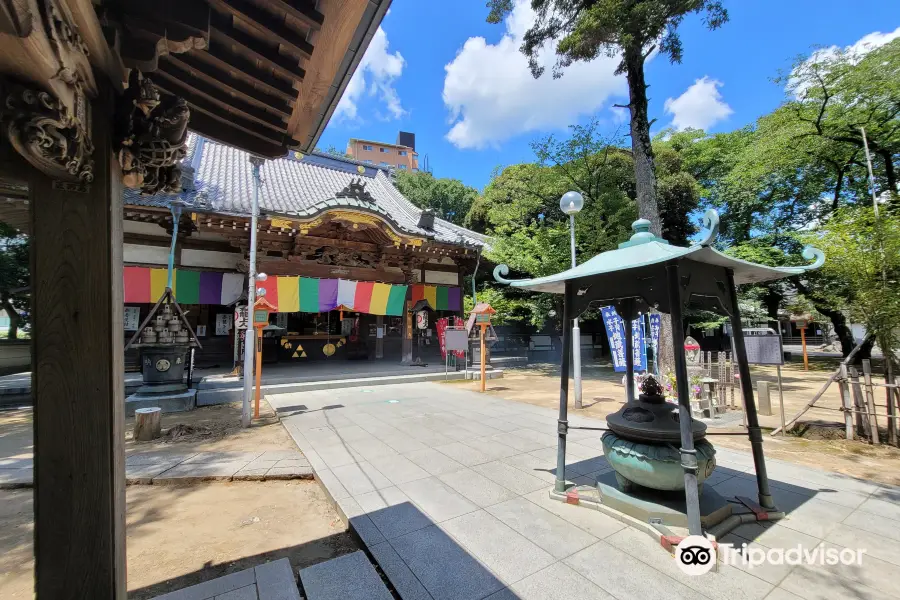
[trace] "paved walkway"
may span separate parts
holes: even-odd
[[[555,478],[556,416],[553,410],[481,395],[450,385],[426,383],[266,396],[328,491],[404,600],[545,600],[552,597],[591,599],[763,599],[774,600],[855,598],[873,600],[900,596],[900,489],[771,460],[767,462],[776,501],[789,517],[774,524],[741,526],[724,541],[768,548],[866,548],[862,567],[796,566],[724,566],[702,577],[685,576],[650,537],[594,510],[551,501],[547,495]],[[576,483],[589,484],[610,468],[602,454],[599,432],[571,431],[566,475]],[[716,473],[709,482],[726,498],[756,495],[751,455],[720,448]],[[601,422],[570,413],[570,424],[602,426]]]
[[[185,485],[205,481],[260,481],[276,479],[289,479],[312,478],[312,470],[309,462],[301,452],[293,450],[277,450],[271,451],[237,452],[197,452],[183,453],[167,451],[156,451],[130,454],[126,459],[126,482],[130,484]],[[29,487],[33,485],[33,458],[0,458],[0,489],[7,488]]]

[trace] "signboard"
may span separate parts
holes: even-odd
[[[215,335],[228,335],[231,328],[232,322],[231,315],[227,314],[217,314],[215,324]]]
[[[490,314],[484,313],[480,313],[476,315],[475,323],[490,323]]]
[[[207,326],[205,325],[198,325],[197,328],[196,333],[198,337],[206,337],[207,333]]]
[[[255,309],[254,312],[254,319],[253,317],[254,326],[264,326],[268,324],[269,316],[269,311],[265,309]]]
[[[416,313],[416,325],[418,329],[428,329],[428,314],[426,310],[421,310]]]
[[[247,329],[249,319],[248,308],[247,306],[240,306],[236,307],[234,315],[235,326],[239,329]]]
[[[124,323],[124,331],[136,331],[140,324],[140,307],[132,306],[126,306],[124,309],[123,321]]]
[[[444,343],[447,351],[456,352],[454,351],[463,352],[468,349],[468,334],[464,328],[447,328],[445,331],[445,338]]]
[[[784,356],[781,336],[777,333],[770,329],[765,330],[745,330],[744,342],[747,354],[747,363],[753,365],[784,365]]]

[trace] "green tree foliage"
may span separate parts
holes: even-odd
[[[630,129],[639,216],[651,220],[653,232],[659,235],[662,231],[653,148],[651,142],[644,62],[654,50],[666,56],[674,63],[681,63],[683,49],[678,27],[687,14],[702,14],[708,27],[715,30],[728,20],[728,14],[719,0],[532,0],[531,5],[536,14],[536,21],[524,36],[521,50],[528,58],[532,73],[536,78],[543,74],[544,68],[538,60],[538,54],[548,41],[556,41],[557,62],[553,69],[553,77],[560,77],[564,68],[577,61],[588,61],[603,55],[622,58],[616,72],[626,74],[629,92]],[[514,8],[514,0],[489,0],[489,23],[500,23]]]
[[[8,339],[16,339],[18,335],[18,329],[27,323],[29,303],[29,297],[25,289],[30,285],[29,274],[29,242],[28,238],[6,223],[0,222],[0,308],[5,310],[10,319],[10,325],[8,332]]]
[[[457,179],[441,178],[435,178],[432,174],[424,172],[413,173],[403,172],[397,172],[395,183],[401,193],[414,204],[420,208],[432,208],[439,217],[458,225],[463,225],[469,212],[479,195],[478,190],[465,185]]]
[[[576,217],[576,252],[581,261],[616,247],[631,234],[631,225],[637,216],[633,163],[631,153],[614,140],[598,135],[599,123],[593,121],[583,125],[571,127],[569,137],[550,136],[532,143],[537,162],[514,165],[495,172],[482,197],[472,206],[466,223],[480,223],[492,235],[493,245],[488,257],[494,262],[507,264],[520,274],[536,277],[555,273],[570,267],[569,218],[559,208],[559,198],[568,190],[578,190],[585,198],[584,208]],[[665,215],[666,236],[674,243],[686,244],[695,231],[690,216],[697,207],[702,190],[691,174],[685,171],[682,158],[664,143],[659,143],[660,160],[657,164],[661,195],[669,209]],[[537,305],[527,304],[532,312],[531,322],[539,322],[538,316],[560,308],[553,305]],[[503,288],[502,294],[516,294],[514,290]]]
[[[775,142],[786,139],[795,145],[794,154],[805,154],[821,161],[832,169],[837,191],[833,201],[838,204],[845,179],[851,184],[865,181],[864,145],[861,127],[865,130],[880,188],[891,192],[893,203],[897,201],[897,164],[900,153],[900,54],[900,40],[895,40],[862,56],[848,51],[827,51],[816,53],[809,59],[801,59],[790,73],[776,80],[787,85],[788,92],[796,96],[771,116],[771,134]]]
[[[900,344],[900,217],[883,211],[878,219],[871,207],[838,209],[818,230],[803,236],[804,240],[821,248],[828,258],[822,272],[844,283],[849,293],[849,309],[852,317],[863,324],[869,333],[873,334],[884,354],[897,367],[897,349]],[[832,299],[833,303],[842,303],[845,298],[841,295]]]
[[[813,229],[841,209],[872,205],[860,127],[864,125],[872,151],[877,190],[885,196],[884,213],[897,214],[896,174],[900,140],[900,40],[860,56],[834,50],[799,59],[790,73],[777,79],[776,83],[787,87],[788,97],[782,105],[747,128],[709,136],[699,131],[667,132],[665,143],[680,155],[683,166],[702,186],[702,205],[715,206],[722,216],[720,239],[743,259],[774,265],[800,262],[797,233]],[[852,283],[836,272],[826,269],[789,281],[749,287],[741,292],[758,295],[771,319],[791,303],[806,302],[831,321],[846,356],[856,344],[847,319],[854,296]],[[858,356],[867,356],[867,347]]]

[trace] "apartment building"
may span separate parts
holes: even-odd
[[[389,166],[401,171],[418,172],[419,166],[418,155],[415,148],[415,134],[400,131],[394,144],[356,138],[351,138],[348,143],[347,154],[356,160],[376,166]]]

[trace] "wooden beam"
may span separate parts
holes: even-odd
[[[126,600],[125,522],[123,298],[122,226],[123,220],[121,171],[111,151],[111,116],[114,111],[113,94],[104,77],[97,100],[93,102],[94,182],[78,190],[60,185],[31,168],[30,189],[32,212],[32,279],[34,434],[35,590],[37,598],[90,598],[96,600]]]
[[[313,53],[314,47],[299,33],[286,26],[283,19],[279,19],[267,11],[261,9],[249,2],[242,0],[209,0],[211,5],[239,19],[258,31],[260,36],[276,41],[292,53],[303,59],[309,59]]]
[[[323,40],[315,54],[305,65],[308,75],[304,84],[300,86],[300,90],[289,127],[290,136],[301,143],[301,148],[311,144],[311,140],[317,135],[317,127],[330,99],[334,97],[333,104],[337,104],[336,94],[341,91],[334,88],[336,79],[344,61],[348,59],[348,50],[371,3],[363,0],[319,0],[318,7],[324,16],[323,26],[317,34],[317,39]]]
[[[189,55],[235,77],[240,78],[266,93],[277,96],[292,105],[296,100],[297,91],[290,82],[275,76],[268,70],[264,71],[259,68],[255,61],[240,55],[235,55],[226,44],[212,38],[206,52],[197,51]]]
[[[229,95],[217,85],[212,84],[187,70],[181,68],[173,63],[167,63],[154,73],[153,77],[158,80],[164,80],[172,92],[190,101],[203,100],[232,114],[258,123],[281,133],[286,133],[286,124],[284,119],[275,113],[247,102],[243,98]]]
[[[165,62],[170,63],[183,71],[187,71],[196,77],[221,88],[226,92],[235,97],[239,97],[245,101],[270,110],[288,119],[292,108],[290,103],[285,101],[282,94],[272,94],[231,74],[226,70],[221,70],[198,58],[197,55],[205,55],[205,52],[199,52],[195,54],[189,53],[177,55],[169,55],[165,57]]]
[[[211,18],[211,38],[231,46],[233,52],[246,54],[251,58],[258,61],[279,75],[293,81],[302,82],[306,74],[304,69],[299,66],[299,60],[283,55],[257,38],[234,27],[230,16],[224,16],[214,12]]]
[[[283,158],[287,152],[287,147],[271,138],[260,133],[235,124],[226,118],[214,113],[208,112],[200,107],[191,105],[191,114],[190,125],[191,129],[204,136],[222,143],[244,149],[252,154],[269,158]]]
[[[219,104],[191,92],[169,79],[158,77],[156,84],[158,89],[162,92],[183,97],[188,103],[192,111],[191,118],[191,128],[205,135],[206,134],[195,127],[193,111],[204,112],[229,127],[237,129],[273,144],[277,144],[284,137],[272,128],[264,127],[253,120],[247,118],[237,111],[226,109]]]
[[[316,9],[316,3],[311,0],[267,0],[267,3],[274,9],[283,11],[292,18],[314,30],[318,30],[322,25],[324,21],[324,15]]]
[[[273,260],[272,258],[260,257],[258,270],[270,275],[295,276],[304,276],[320,278],[342,278],[363,281],[379,281],[389,283],[405,283],[405,274],[381,269],[354,267],[346,267],[338,265],[323,265],[309,261],[295,260]]]

